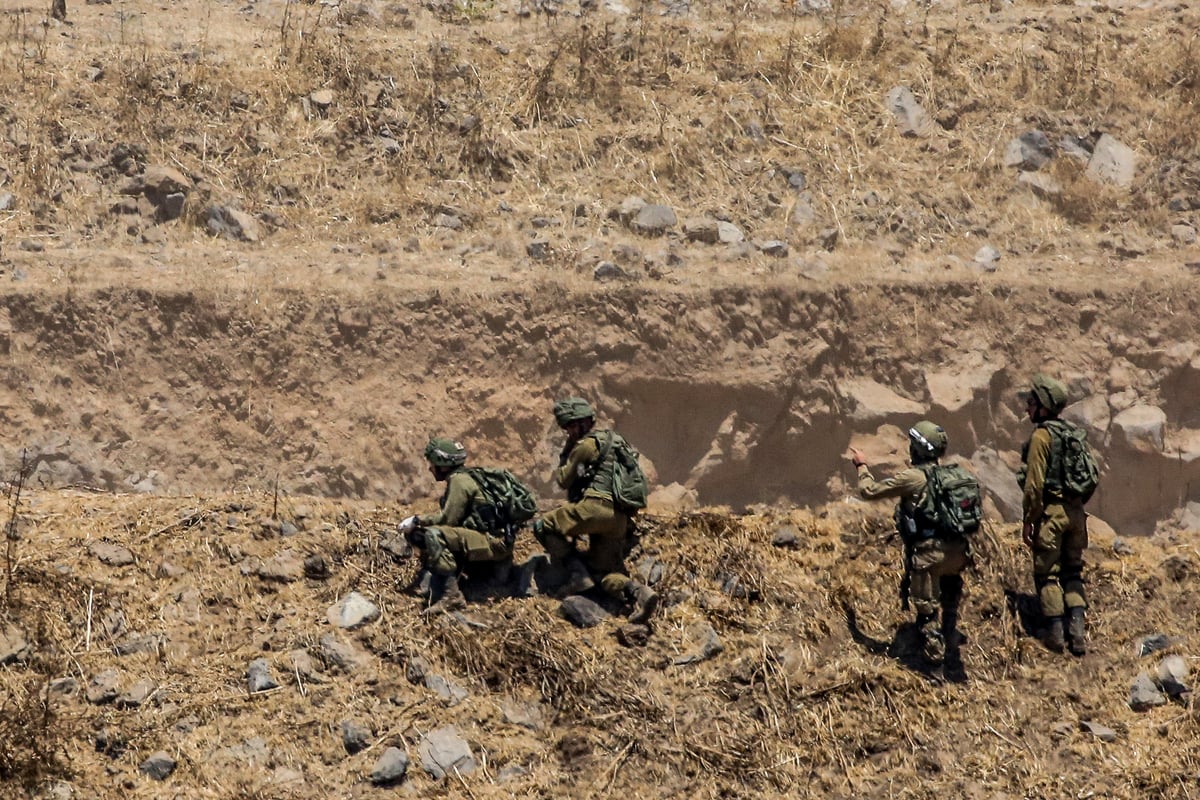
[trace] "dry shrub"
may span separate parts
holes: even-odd
[[[4,671],[0,680],[0,785],[19,786],[30,794],[49,780],[71,776],[68,757],[69,723],[54,712],[49,701],[47,679],[37,675],[23,675],[16,671]]]

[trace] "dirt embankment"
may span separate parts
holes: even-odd
[[[954,453],[978,466],[1002,515],[1012,518],[1015,453],[1029,429],[1013,396],[1033,371],[1047,370],[1068,380],[1076,406],[1069,412],[1085,424],[1106,462],[1105,481],[1093,510],[1124,532],[1145,533],[1194,498],[1198,422],[1192,398],[1200,381],[1195,310],[1200,296],[1192,286],[1072,291],[950,282],[819,289],[796,285],[669,292],[633,288],[584,292],[550,284],[537,294],[441,292],[353,295],[265,292],[241,297],[112,289],[80,294],[8,295],[0,312],[7,359],[0,402],[6,427],[2,468],[14,472],[22,447],[38,462],[35,481],[47,486],[78,484],[119,491],[192,492],[242,487],[338,497],[410,501],[433,493],[419,453],[427,436],[440,432],[463,439],[477,461],[507,464],[551,496],[543,476],[558,447],[548,408],[556,395],[583,393],[642,450],[660,487],[680,483],[706,504],[818,504],[841,494],[845,446],[856,440],[887,468],[903,459],[901,428],[927,415],[948,427]],[[1144,308],[1170,308],[1149,318]]]

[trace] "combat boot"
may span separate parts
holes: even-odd
[[[624,590],[626,596],[633,604],[633,608],[628,618],[629,623],[639,624],[648,622],[657,609],[659,602],[659,595],[648,586],[638,581],[631,580],[626,586]]]
[[[446,576],[434,575],[431,585],[431,598],[434,602],[422,612],[425,616],[441,612],[449,612],[465,608],[466,600],[459,585],[459,579],[457,573]]]
[[[1082,656],[1086,654],[1086,639],[1085,608],[1081,606],[1069,609],[1068,616],[1068,641],[1070,652],[1076,656]]]
[[[1063,619],[1061,616],[1048,618],[1046,627],[1043,636],[1043,641],[1046,647],[1052,651],[1058,653],[1062,653],[1066,648]]]
[[[568,578],[561,591],[567,595],[575,595],[584,593],[594,588],[595,583],[590,575],[586,565],[577,557],[573,556],[565,563],[568,570]]]
[[[918,619],[923,655],[930,663],[939,664],[944,660],[946,649],[946,641],[939,627],[935,616],[928,616],[922,615]]]

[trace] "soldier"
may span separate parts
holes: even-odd
[[[902,586],[902,601],[905,609],[910,596],[916,609],[916,625],[921,634],[923,651],[931,663],[943,662],[948,669],[961,670],[957,621],[963,586],[961,573],[970,562],[968,541],[964,536],[944,534],[934,529],[919,513],[929,480],[930,469],[936,466],[947,449],[948,439],[944,428],[929,421],[921,421],[908,430],[910,460],[912,466],[883,481],[875,481],[862,453],[854,447],[850,449],[852,461],[857,471],[859,493],[865,499],[899,498],[896,513],[897,528],[905,548],[907,597]],[[940,627],[938,623],[939,605],[941,612]]]
[[[608,446],[602,445],[601,438],[606,432],[595,430],[595,413],[588,402],[580,398],[569,398],[555,403],[553,411],[557,424],[568,435],[552,480],[567,491],[569,502],[545,515],[534,525],[533,534],[544,545],[553,565],[566,570],[570,576],[564,590],[569,594],[585,592],[594,587],[596,577],[607,594],[634,605],[629,617],[630,622],[639,623],[649,620],[657,608],[659,596],[647,586],[629,577],[624,568],[624,552],[630,524],[630,517],[615,508],[612,489],[616,454],[607,436]],[[573,542],[581,535],[587,535],[589,545],[582,557]]]
[[[512,541],[490,532],[480,512],[488,502],[479,485],[465,467],[467,452],[461,443],[445,438],[433,438],[428,443],[424,452],[431,473],[437,481],[447,483],[438,514],[408,517],[400,523],[399,529],[413,545],[422,551],[424,568],[430,573],[430,606],[424,613],[456,610],[465,606],[465,599],[459,585],[459,575],[468,562],[504,562],[512,557]]]
[[[1085,610],[1087,606],[1082,575],[1083,553],[1088,544],[1085,505],[1087,497],[1071,491],[1064,484],[1064,450],[1060,443],[1063,432],[1078,430],[1058,418],[1066,404],[1067,391],[1061,382],[1042,374],[1032,377],[1030,390],[1021,393],[1029,420],[1037,426],[1022,450],[1022,469],[1017,478],[1023,491],[1023,541],[1032,551],[1034,582],[1045,624],[1044,639],[1046,646],[1059,653],[1069,646],[1071,654],[1082,656],[1086,651]],[[1064,613],[1068,618],[1066,638],[1064,634]]]

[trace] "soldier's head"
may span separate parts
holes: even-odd
[[[435,437],[430,439],[425,448],[424,455],[429,464],[431,472],[437,480],[441,481],[446,479],[453,472],[465,464],[467,455],[466,451],[463,445],[457,441],[441,437]]]
[[[1035,422],[1045,419],[1054,419],[1065,409],[1067,398],[1067,391],[1065,386],[1057,380],[1042,373],[1038,373],[1032,377],[1030,388],[1020,394],[1026,403],[1026,411],[1030,420]]]
[[[914,465],[936,461],[945,454],[948,443],[948,437],[943,427],[927,420],[922,420],[908,430],[910,460]]]
[[[575,440],[581,437],[593,427],[595,422],[595,412],[591,405],[584,399],[577,397],[570,397],[555,402],[553,409],[555,420],[559,427],[567,433],[570,440]]]

